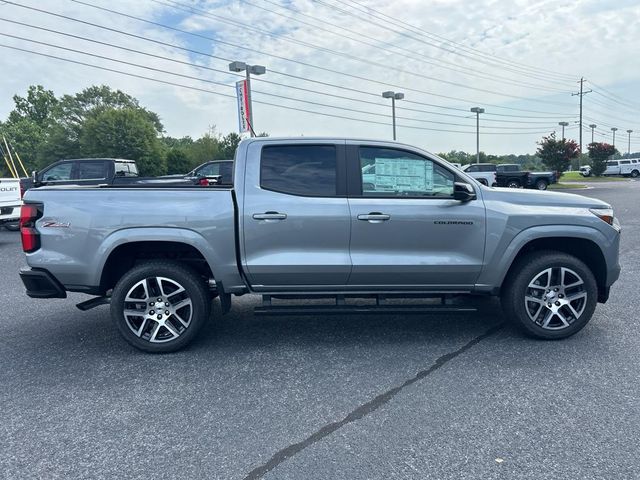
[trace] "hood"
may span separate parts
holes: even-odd
[[[488,188],[484,187],[482,191],[484,200],[502,201],[514,204],[536,206],[534,205],[547,206],[589,208],[612,208],[609,204],[600,200],[580,195],[560,192],[501,188]]]

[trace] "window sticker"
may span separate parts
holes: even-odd
[[[373,181],[376,191],[400,192],[427,192],[433,190],[433,163],[422,160],[393,158],[395,159],[383,158],[375,158],[375,172]]]

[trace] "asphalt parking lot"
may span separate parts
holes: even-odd
[[[640,320],[638,316],[640,273],[640,181],[606,183],[578,193],[610,201],[623,225],[621,260],[624,269],[607,305],[599,305],[588,327],[565,341],[547,342],[526,339],[504,322],[495,301],[481,302],[481,313],[442,316],[254,317],[251,310],[258,302],[256,298],[237,299],[230,314],[222,318],[216,305],[211,322],[191,349],[160,357],[137,352],[120,338],[109,319],[107,306],[82,313],[73,305],[87,297],[75,294],[64,300],[32,300],[25,296],[16,272],[24,264],[18,234],[0,230],[0,304],[2,313],[0,345],[0,479],[42,478],[375,479],[520,479],[605,479],[640,478]]]

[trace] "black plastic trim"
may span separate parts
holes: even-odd
[[[40,269],[22,268],[19,274],[22,281],[26,288],[27,295],[32,298],[66,298],[67,296],[65,289],[61,283],[50,273],[46,270]]]

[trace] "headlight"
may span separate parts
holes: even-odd
[[[597,208],[589,209],[590,212],[598,217],[605,222],[612,226],[617,223],[615,219],[613,209],[609,207],[610,208]]]

